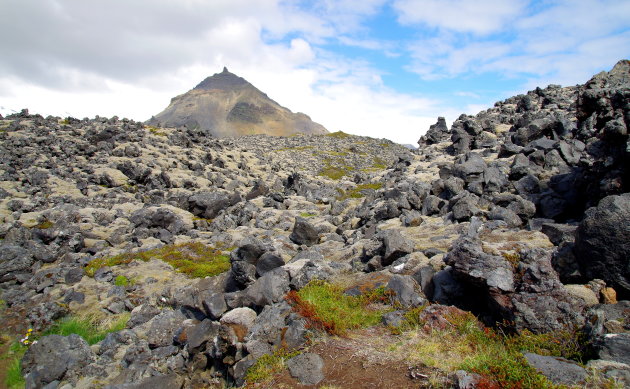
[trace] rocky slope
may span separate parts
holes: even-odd
[[[403,339],[373,328],[351,340],[319,343],[308,318],[293,308],[288,294],[318,279],[342,285],[347,295],[386,293],[384,323],[395,326],[404,313],[431,302],[418,319],[426,326],[447,326],[457,308],[472,312],[489,326],[501,325],[502,331],[543,333],[579,328],[594,345],[589,368],[629,385],[630,305],[630,286],[629,270],[630,206],[629,182],[630,62],[621,60],[610,72],[600,73],[582,87],[551,86],[505,100],[475,116],[461,116],[449,130],[441,119],[419,140],[420,148],[414,151],[388,141],[342,134],[273,137],[264,135],[217,139],[195,126],[157,128],[119,118],[74,119],[46,118],[25,112],[0,119],[0,285],[6,306],[2,324],[9,332],[24,331],[27,324],[39,332],[63,316],[88,316],[103,321],[124,317],[127,325],[91,347],[80,336],[46,336],[30,347],[21,363],[28,387],[191,388],[244,383],[246,370],[262,357],[279,349],[302,350],[316,340],[309,350],[287,365],[306,387],[344,382],[344,387],[384,386],[381,374],[366,374],[358,386],[350,369],[333,370],[336,355],[350,367],[356,354],[377,372],[383,361],[392,361],[389,383],[401,387],[431,387],[426,373],[413,373],[427,361],[413,361],[394,350]],[[476,375],[459,371],[441,384],[459,387],[489,387]],[[587,373],[578,365],[564,362],[547,376],[555,380],[557,371],[578,371],[568,382],[583,385]],[[225,269],[194,267],[207,257],[225,260]],[[527,354],[529,363],[546,365],[548,357]],[[278,382],[300,385],[291,376]]]
[[[282,136],[288,136],[296,134],[324,134],[328,131],[322,126],[311,121],[309,117],[302,113],[293,113],[288,109],[281,106],[244,79],[232,74],[225,67],[223,71],[207,78],[190,91],[174,98],[166,109],[149,120],[148,125],[172,127],[185,126],[191,128],[198,128],[206,134],[220,138],[256,134],[264,134]]]

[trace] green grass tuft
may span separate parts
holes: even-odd
[[[127,264],[135,260],[149,261],[154,258],[159,259],[173,266],[179,272],[194,278],[200,278],[218,275],[230,269],[230,265],[229,256],[224,254],[222,250],[195,241],[176,245],[167,245],[160,248],[134,253],[125,253],[113,257],[103,258],[97,258],[92,261],[84,268],[86,275],[93,277],[95,272],[99,269],[105,266],[115,266],[123,264]]]
[[[248,384],[260,383],[265,382],[271,379],[273,375],[285,368],[287,360],[299,354],[299,352],[297,351],[290,352],[283,348],[277,350],[272,354],[268,354],[264,355],[257,360],[255,364],[248,369],[245,379]]]
[[[299,214],[301,215],[300,216],[304,218],[307,218],[317,216],[317,214],[315,213],[307,212],[303,212]]]
[[[126,287],[133,284],[133,281],[128,279],[126,276],[122,275],[119,275],[115,278],[114,283],[117,286],[121,286]]]
[[[34,337],[36,339],[29,339],[29,342],[48,335],[58,335],[67,336],[72,334],[76,334],[84,338],[88,344],[93,345],[103,340],[108,333],[119,331],[125,328],[130,316],[129,312],[116,316],[115,320],[107,323],[97,323],[87,318],[69,317],[63,318],[42,334]],[[0,358],[0,360],[8,360],[5,381],[6,388],[13,389],[24,388],[25,382],[22,372],[21,365],[21,360],[28,349],[28,346],[17,341],[11,344],[7,353]],[[32,336],[29,329],[29,337]]]
[[[375,295],[357,297],[344,295],[342,288],[323,281],[316,280],[311,282],[305,287],[298,291],[292,291],[287,295],[287,299],[298,313],[308,320],[311,327],[325,331],[333,335],[345,335],[349,330],[376,325],[381,321],[383,311],[375,310],[367,306],[372,302],[378,300],[379,296]]]
[[[545,334],[534,334],[528,331],[524,331],[518,334],[508,335],[483,326],[471,313],[452,314],[445,317],[450,326],[445,329],[434,329],[427,333],[420,329],[424,324],[417,320],[418,312],[411,312],[407,317],[407,327],[416,325],[415,329],[402,333],[401,336],[409,336],[414,340],[404,347],[410,357],[427,365],[449,371],[461,369],[481,375],[482,381],[479,387],[487,388],[528,389],[559,388],[563,387],[551,383],[528,364],[523,355],[524,352],[532,352],[543,355],[559,356],[580,361],[582,360],[584,348],[577,331],[568,331]]]

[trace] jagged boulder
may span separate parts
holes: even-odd
[[[627,264],[630,256],[630,192],[619,196],[610,196],[602,199],[597,207],[588,210],[585,217],[576,230],[575,249],[574,251],[585,276],[590,279],[598,278],[602,279],[615,288],[621,297],[625,299],[630,298],[630,269]]]
[[[54,381],[61,381],[68,372],[79,372],[96,358],[94,354],[85,340],[76,334],[66,336],[52,335],[41,338],[37,343],[32,345],[26,352],[21,363],[22,371],[26,378],[26,388],[32,389],[41,388]]]
[[[445,258],[445,262],[452,267],[452,274],[464,289],[464,297],[456,300],[455,304],[475,311],[489,324],[505,322],[512,323],[515,329],[521,330],[526,328],[532,331],[543,333],[581,325],[583,319],[584,304],[579,300],[569,295],[563,287],[551,265],[551,253],[541,249],[531,249],[521,252],[518,258],[487,254],[482,249],[480,239],[468,236],[462,236],[453,244],[453,248]]]

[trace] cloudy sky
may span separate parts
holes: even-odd
[[[283,106],[306,113],[330,130],[387,138],[402,143],[414,143],[440,115],[450,122],[462,113],[474,114],[497,101],[549,83],[569,85],[586,82],[592,74],[609,69],[619,60],[630,57],[630,0],[292,0],[0,0],[0,114],[27,107],[36,114],[79,117],[114,116],[145,120],[165,109],[171,98],[190,89],[206,77],[227,68],[248,80]]]

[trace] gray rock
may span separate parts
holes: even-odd
[[[233,278],[236,283],[242,287],[249,285],[256,280],[256,266],[246,261],[232,261],[231,266],[231,273]]]
[[[287,302],[283,301],[272,305],[266,306],[257,317],[247,336],[246,340],[249,342],[255,340],[273,345],[277,345],[281,343],[281,334],[282,330],[286,325],[286,319],[292,311],[292,309]]]
[[[188,198],[189,207],[189,211],[195,215],[203,218],[210,219],[215,218],[220,211],[235,204],[241,200],[241,196],[236,193],[230,195],[226,192],[217,191],[213,192],[209,192],[198,192]]]
[[[214,322],[209,319],[205,319],[200,323],[191,328],[186,329],[186,341],[190,351],[201,348],[206,342],[211,341],[219,334],[220,325],[218,322]]]
[[[298,270],[294,271],[291,265],[285,266],[290,273],[291,280],[290,281],[290,286],[295,289],[298,290],[304,287],[312,280],[328,280],[334,274],[334,270],[321,259],[316,260],[310,260],[303,264]]]
[[[571,386],[584,384],[588,375],[587,371],[576,363],[568,360],[564,358],[538,355],[539,354],[525,353],[524,355],[529,364],[540,373],[546,377],[552,382],[556,384],[567,385]]]
[[[303,245],[311,246],[319,242],[319,235],[316,229],[313,225],[309,223],[307,219],[297,216],[295,222],[292,233],[289,237],[293,242],[299,245]]]
[[[262,254],[256,263],[256,272],[259,277],[270,271],[274,269],[282,266],[285,264],[282,258],[270,252],[265,252],[267,253]]]
[[[620,333],[616,334],[606,334],[595,342],[596,353],[600,359],[624,363],[630,365],[630,333]]]
[[[470,373],[464,370],[456,370],[452,375],[455,386],[456,384],[455,388],[460,389],[474,389],[478,388],[478,384],[481,378],[478,374]]]
[[[505,222],[511,228],[519,227],[522,223],[522,221],[516,213],[508,209],[499,206],[495,206],[488,215],[488,220],[500,220]]]
[[[13,272],[22,272],[29,271],[34,262],[33,258],[25,248],[17,246],[4,244],[0,248],[0,277],[7,280],[15,278],[13,277],[6,278],[6,274]]]
[[[213,293],[208,297],[202,299],[202,304],[205,312],[207,316],[213,320],[217,320],[226,312],[228,308],[226,302],[225,295],[222,293]]]
[[[386,287],[386,289],[394,292],[394,300],[399,303],[402,307],[407,308],[417,307],[427,303],[426,299],[415,289],[419,289],[414,279],[410,276],[393,275],[390,279]]]
[[[290,290],[290,283],[289,276],[286,270],[282,268],[277,268],[268,272],[263,276],[257,280],[245,290],[245,300],[254,306],[261,307],[281,301],[286,293]]]
[[[256,359],[249,357],[251,358],[246,358],[239,361],[234,365],[234,371],[233,375],[236,385],[240,387],[240,386],[244,385],[245,381],[245,377],[250,367],[256,363]]]
[[[383,240],[383,245],[385,249],[382,261],[383,266],[388,266],[397,259],[402,257],[412,252],[414,248],[414,242],[404,237],[400,232],[401,231],[390,229],[392,230],[386,230],[379,233],[379,238]]]
[[[26,388],[40,388],[56,380],[62,380],[68,372],[78,372],[94,360],[95,356],[86,341],[76,334],[66,336],[52,335],[41,338],[26,351],[21,363],[22,371],[27,378]]]
[[[181,326],[182,322],[187,318],[179,311],[172,311],[164,311],[151,319],[151,324],[146,334],[147,341],[150,347],[153,348],[168,346],[173,344],[174,337],[176,333]]]
[[[565,224],[551,223],[544,223],[541,227],[541,232],[548,236],[549,240],[555,245],[558,246],[564,242],[574,242],[577,226]]]
[[[630,267],[628,267],[628,259],[630,255],[630,192],[617,196],[609,196],[601,200],[597,207],[587,210],[584,218],[576,230],[575,253],[585,275],[588,279],[601,278],[616,290],[620,299],[630,299]]]
[[[396,311],[389,312],[383,315],[382,319],[382,323],[387,326],[395,327],[399,327],[404,321],[404,317],[405,311],[398,310]]]
[[[161,312],[159,308],[153,305],[147,304],[143,304],[136,307],[132,310],[130,319],[127,323],[127,328],[133,328],[139,325],[146,323]]]
[[[125,389],[157,389],[155,388],[181,389],[184,384],[184,378],[179,376],[176,374],[170,374],[166,375],[153,376],[146,378],[135,384],[127,385],[126,384]]]
[[[312,353],[304,353],[287,360],[287,366],[291,375],[298,380],[301,385],[315,385],[324,379],[323,369],[324,363],[322,359],[318,354]]]

